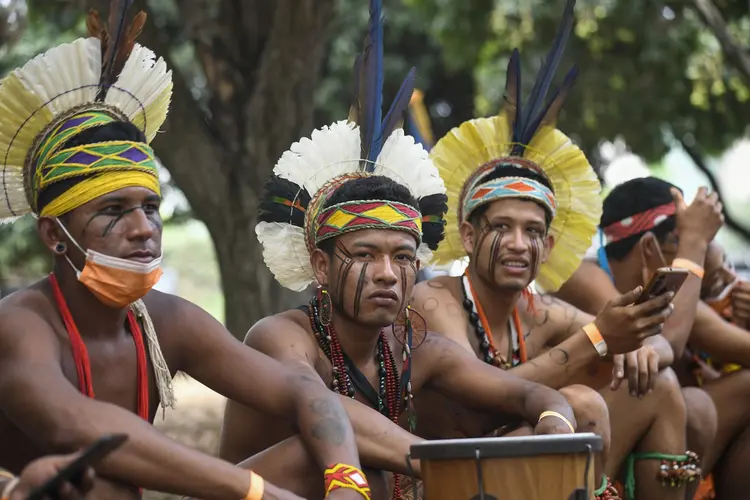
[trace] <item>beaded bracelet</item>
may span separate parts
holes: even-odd
[[[325,490],[326,498],[333,490],[340,489],[351,489],[357,491],[361,496],[367,500],[371,499],[369,485],[364,474],[359,468],[340,463],[329,466],[325,471]]]

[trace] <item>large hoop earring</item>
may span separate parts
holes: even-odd
[[[426,320],[421,314],[409,305],[398,315],[392,325],[394,336],[398,342],[405,346],[408,340],[409,329],[411,328],[412,337],[410,349],[414,349],[418,347],[424,342],[427,333]]]
[[[331,324],[333,312],[333,307],[331,297],[326,288],[322,287],[318,287],[319,318],[319,320],[322,326],[326,327]]]

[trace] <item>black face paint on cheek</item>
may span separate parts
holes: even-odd
[[[499,261],[499,257],[501,246],[502,240],[505,233],[496,229],[490,248],[488,268],[490,281],[493,283],[496,281],[495,274],[497,262]]]
[[[531,268],[533,271],[530,277],[529,283],[534,280],[538,272],[538,267],[540,263],[540,248],[538,240],[535,236],[530,242],[531,264]]]
[[[478,264],[481,252],[481,249],[486,238],[491,231],[491,226],[485,216],[482,220],[482,225],[479,231],[479,235],[475,243],[476,243],[474,247],[470,261],[470,265],[473,265],[475,271],[479,271]]]
[[[362,293],[366,279],[366,273],[368,265],[366,261],[362,266],[358,280],[357,287],[354,299],[353,311],[353,315],[355,319],[359,316],[360,307],[361,303],[361,299]]]
[[[342,263],[338,270],[338,273],[336,279],[336,289],[330,292],[334,292],[337,301],[335,305],[343,309],[344,305],[345,289],[346,279],[354,263],[353,257],[343,245],[337,243],[336,248],[339,252],[334,254]]]

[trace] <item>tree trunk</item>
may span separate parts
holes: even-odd
[[[303,299],[300,295],[281,289],[264,265],[260,246],[254,232],[257,206],[263,186],[278,158],[292,143],[312,131],[313,92],[318,79],[324,54],[325,31],[332,13],[332,0],[222,0],[218,12],[212,15],[205,1],[178,0],[182,25],[191,39],[211,93],[208,115],[200,109],[184,80],[175,70],[172,109],[164,132],[154,143],[156,151],[189,201],[195,215],[207,225],[215,246],[225,298],[226,326],[235,335],[241,337],[253,323],[265,316],[276,313]],[[151,23],[143,33],[140,41],[167,59],[174,42],[167,39],[166,30],[157,31]],[[146,0],[135,2],[143,8]]]

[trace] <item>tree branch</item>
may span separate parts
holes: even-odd
[[[750,86],[750,55],[734,38],[730,32],[726,23],[721,13],[712,0],[692,0],[694,6],[706,26],[711,30],[718,41],[726,58],[739,72],[742,77],[745,84]]]
[[[747,228],[730,214],[724,200],[722,190],[715,176],[706,163],[702,154],[698,151],[697,147],[688,144],[681,137],[679,140],[684,150],[691,158],[698,169],[706,175],[713,191],[716,192],[720,200],[724,206],[725,225],[734,231],[746,240],[750,242],[750,228]]]

